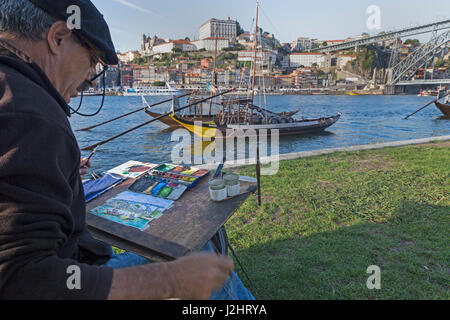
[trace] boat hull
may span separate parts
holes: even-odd
[[[445,115],[443,116],[450,117],[450,105],[443,104],[438,102],[435,102],[435,104],[440,111]]]
[[[158,120],[171,128],[179,128],[184,126],[169,116],[165,116]],[[163,115],[149,110],[145,110],[146,113],[152,117],[155,118],[162,116]],[[204,116],[202,119],[207,122],[211,122],[214,118],[210,116]],[[182,119],[186,118],[190,121],[194,121],[196,117],[192,116],[186,116]]]
[[[307,120],[298,120],[292,123],[256,125],[230,125],[219,127],[216,125],[205,123],[195,123],[181,118],[172,114],[170,117],[184,127],[195,134],[204,138],[215,138],[217,134],[217,131],[220,131],[222,137],[233,137],[243,135],[249,136],[249,130],[254,130],[256,135],[263,130],[267,132],[270,130],[279,130],[279,135],[284,136],[307,134],[323,131],[335,123],[340,119],[341,114],[339,113],[338,115],[326,118],[313,119]]]
[[[174,121],[171,117],[167,116],[159,119],[159,121],[172,128],[177,128],[182,127],[178,122]],[[147,110],[145,110],[146,113],[152,117],[155,118],[162,116],[162,114],[157,113]]]

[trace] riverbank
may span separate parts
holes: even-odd
[[[236,262],[236,268],[241,278],[258,299],[449,299],[448,241],[450,202],[450,140],[425,144],[381,149],[334,153],[281,161],[278,175],[262,177],[263,206],[257,207],[256,196],[248,200],[226,224],[231,243],[255,286],[251,286]],[[367,269],[371,264],[381,267],[381,290],[370,290],[366,287]],[[235,169],[244,175],[254,176],[254,167]]]
[[[381,90],[335,90],[337,89],[329,90],[314,90],[310,91],[306,89],[284,89],[280,90],[274,90],[263,93],[268,96],[280,96],[313,95],[330,95],[343,96],[347,95],[352,96],[358,96],[387,95]],[[107,96],[123,96],[123,92],[119,91],[107,91],[105,94]],[[227,95],[236,95],[247,96],[252,93],[246,91],[234,91]],[[102,96],[104,93],[98,92],[95,93],[85,94],[85,96]],[[206,91],[198,91],[198,94],[203,95],[209,95],[210,93]],[[178,89],[181,91],[195,90],[193,89]],[[263,94],[257,92],[255,94]]]

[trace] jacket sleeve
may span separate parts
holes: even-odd
[[[58,249],[67,244],[74,230],[74,219],[71,207],[74,197],[69,180],[78,178],[77,158],[80,154],[75,139],[62,127],[35,116],[17,113],[0,113],[0,299],[105,299],[109,293],[113,271],[109,268],[78,263],[70,258],[58,256]]]

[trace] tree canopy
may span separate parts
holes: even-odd
[[[405,44],[410,44],[416,47],[420,45],[420,41],[417,39],[407,39],[405,42]]]

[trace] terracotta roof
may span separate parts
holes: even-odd
[[[181,40],[177,40],[171,41],[175,44],[186,44],[191,45],[193,44],[189,41],[184,39],[179,39]]]

